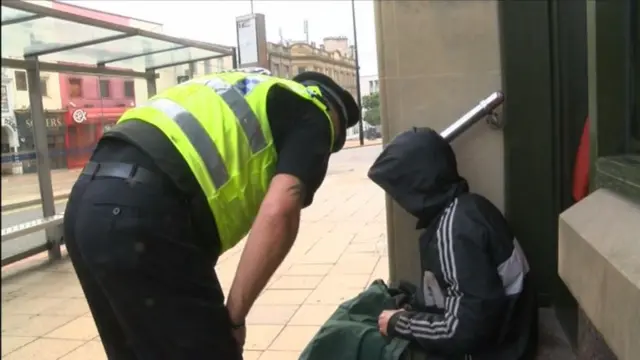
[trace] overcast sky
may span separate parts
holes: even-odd
[[[174,1],[74,0],[65,2],[95,9],[155,22],[162,23],[167,34],[236,47],[235,17],[251,13],[251,2],[247,0],[195,1]],[[285,39],[304,40],[304,19],[309,21],[309,39],[319,44],[326,36],[346,36],[353,42],[353,28],[351,2],[347,0],[324,1],[320,0],[289,1],[253,0],[254,12],[265,14],[268,41],[278,42],[280,28]],[[361,76],[377,74],[377,65],[375,32],[372,0],[356,0],[356,15]]]

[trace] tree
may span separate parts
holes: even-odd
[[[365,121],[372,125],[380,125],[381,122],[379,104],[379,93],[375,93],[364,96],[362,105],[365,112],[364,117],[364,121]]]

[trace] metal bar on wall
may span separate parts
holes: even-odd
[[[33,125],[33,132],[36,155],[37,172],[42,206],[43,216],[46,218],[55,215],[56,210],[54,201],[51,171],[51,161],[49,153],[42,95],[40,81],[40,68],[37,56],[26,60],[28,65],[26,69],[30,104],[31,118]],[[53,260],[61,258],[60,247],[54,242],[49,250],[49,258]],[[53,229],[46,229],[47,241],[53,236]]]
[[[449,142],[453,141],[455,139],[484,117],[493,113],[494,110],[504,102],[504,95],[500,92],[494,92],[469,111],[440,133],[443,138]]]

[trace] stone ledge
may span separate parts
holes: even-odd
[[[595,192],[560,215],[559,228],[558,270],[561,278],[565,282],[582,309],[609,347],[620,360],[635,359],[640,352],[640,341],[636,338],[640,331],[640,261],[640,205],[609,190],[601,189]]]

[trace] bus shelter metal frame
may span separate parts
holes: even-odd
[[[23,59],[5,58],[2,53],[2,67],[26,70],[31,115],[33,122],[33,130],[39,188],[42,202],[43,219],[57,219],[48,224],[31,227],[32,232],[39,231],[45,228],[47,243],[11,257],[7,262],[15,262],[46,249],[51,260],[61,259],[60,247],[62,238],[59,228],[62,222],[56,215],[48,145],[40,78],[41,72],[75,73],[142,78],[146,80],[149,98],[156,94],[156,70],[230,56],[232,60],[233,68],[237,67],[236,48],[180,38],[146,30],[112,23],[22,1],[8,1],[2,3],[2,7],[11,8],[31,14],[2,21],[2,27],[49,17],[108,30],[120,32],[120,34],[69,44],[65,44],[34,51],[25,51]],[[177,46],[166,49],[143,52],[96,62],[95,66],[43,62],[38,59],[43,56],[133,37],[140,37],[172,43]],[[107,68],[108,64],[129,59],[146,57],[153,54],[186,51],[190,48],[204,50],[216,54],[210,56],[147,67],[142,71]],[[24,235],[29,232],[21,223],[19,233]],[[3,241],[16,238],[16,236],[3,237]],[[6,265],[4,259],[1,264]]]

